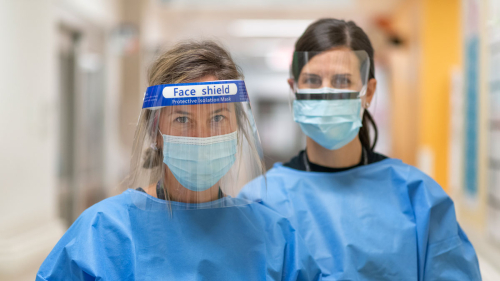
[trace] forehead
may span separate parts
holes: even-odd
[[[355,53],[351,50],[342,48],[343,49],[335,49],[323,52],[316,55],[311,58],[308,63],[303,66],[302,72],[313,73],[317,73],[321,72],[330,73],[330,72],[341,73],[359,74],[360,63]]]

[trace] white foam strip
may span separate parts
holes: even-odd
[[[202,138],[198,137],[185,137],[181,136],[163,135],[163,139],[165,142],[172,143],[177,143],[197,145],[207,145],[224,142],[227,141],[237,139],[237,131],[228,134],[215,136],[211,137]]]

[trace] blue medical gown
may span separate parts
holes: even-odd
[[[288,220],[257,203],[244,204],[243,199],[226,197],[210,203],[212,208],[204,209],[190,209],[188,204],[172,202],[170,211],[166,202],[135,190],[128,190],[120,195],[109,198],[87,209],[75,222],[57,244],[40,267],[36,280],[319,280],[321,276],[318,266],[308,252],[303,241],[299,241]],[[233,207],[221,207],[229,205]]]
[[[267,174],[267,195],[261,199],[263,204],[289,218],[292,224],[306,241],[311,252],[320,266],[326,280],[481,280],[478,261],[473,247],[456,221],[453,202],[436,182],[414,167],[407,165],[396,159],[387,159],[382,161],[341,172],[333,173],[308,172],[295,170],[277,163]],[[258,178],[246,186],[238,197],[251,197],[248,191],[260,184],[264,190],[263,178]]]

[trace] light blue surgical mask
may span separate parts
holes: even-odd
[[[295,100],[293,103],[294,120],[299,124],[303,132],[309,137],[322,146],[330,150],[335,150],[344,146],[350,142],[358,135],[359,129],[362,125],[361,117],[362,113],[361,98],[354,99],[324,100]],[[320,89],[316,93],[326,93],[325,89]],[[310,89],[308,92],[311,93]]]
[[[208,189],[214,185],[228,172],[235,162],[237,147],[237,131],[229,134],[204,138],[163,135],[163,161],[169,168],[172,173],[182,186],[193,191],[203,191]]]

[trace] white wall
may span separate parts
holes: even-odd
[[[0,280],[33,280],[37,269],[66,229],[59,218],[58,209],[58,179],[57,170],[59,101],[58,76],[58,29],[61,24],[76,26],[84,32],[88,29],[94,29],[107,35],[119,20],[119,0],[0,0],[0,213]],[[106,182],[110,185],[116,185],[117,175],[124,171],[114,171],[121,165],[113,165],[110,159],[121,153],[120,144],[117,140],[118,133],[109,128],[117,128],[117,110],[110,110],[106,116],[106,147],[116,147],[116,150],[106,150]],[[106,107],[114,109],[119,105],[117,98],[119,73],[119,57],[114,57],[106,50],[104,61],[106,65]]]
[[[0,55],[0,195],[0,276],[13,274],[32,262],[37,262],[40,256],[45,256],[64,230],[57,220],[56,205],[55,120],[56,113],[55,84],[56,51],[54,47],[55,39],[55,32],[52,13],[52,0],[39,0],[35,1],[21,0],[0,0],[0,32],[1,36]]]

